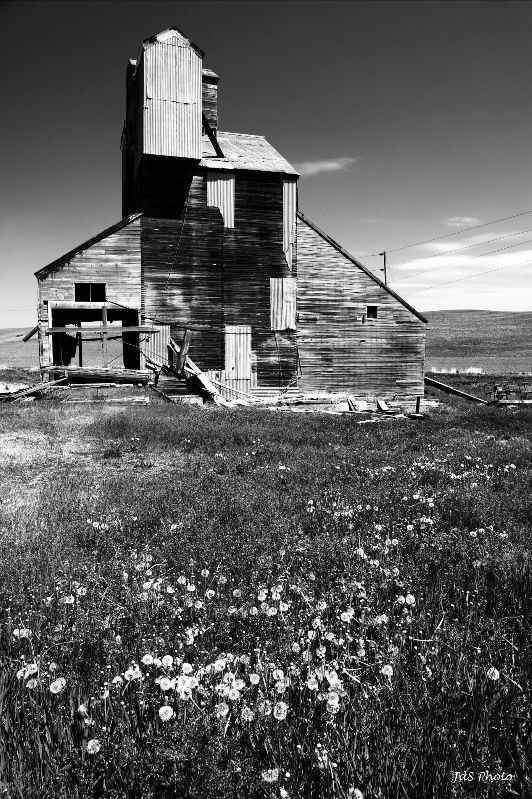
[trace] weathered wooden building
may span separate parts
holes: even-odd
[[[40,368],[53,374],[53,367],[89,377],[96,369],[133,370],[140,377],[148,363],[166,361],[168,338],[180,341],[187,330],[191,336],[190,354],[198,365],[220,383],[249,393],[296,385],[304,391],[348,392],[357,395],[400,396],[423,393],[425,318],[298,211],[298,173],[262,136],[220,131],[218,124],[218,75],[203,67],[203,52],[174,27],[142,42],[137,59],[129,61],[126,80],[126,117],[122,137],[123,183],[123,217],[119,222],[37,272],[39,291]]]

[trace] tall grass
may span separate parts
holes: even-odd
[[[7,797],[228,797],[419,797],[529,795],[532,788],[529,753],[531,681],[529,650],[531,609],[529,416],[525,412],[509,415],[490,409],[450,410],[419,423],[401,422],[357,426],[353,418],[244,411],[231,413],[161,406],[98,418],[80,434],[93,443],[94,459],[83,467],[51,463],[41,476],[39,505],[35,512],[0,510],[0,785]],[[72,421],[53,410],[47,422],[41,408],[8,409],[3,422],[12,430],[19,420],[25,431],[51,424],[57,439],[72,432]],[[478,773],[511,775],[503,784],[478,781]],[[474,781],[453,785],[453,773],[474,772]]]

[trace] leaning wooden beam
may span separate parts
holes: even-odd
[[[488,401],[467,393],[429,377],[424,378],[425,385],[435,388],[443,392],[459,396],[467,400],[488,405]]]
[[[21,341],[26,342],[32,338],[39,330],[39,325],[36,325],[35,327],[31,329],[28,333],[27,332]]]
[[[202,113],[202,121],[203,127],[208,137],[210,142],[214,149],[217,157],[224,158],[224,154],[220,146],[214,133],[210,127],[209,123],[205,115]]]

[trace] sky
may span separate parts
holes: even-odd
[[[120,139],[125,109],[125,70],[128,58],[136,56],[141,40],[174,24],[207,53],[203,64],[219,73],[220,130],[263,134],[300,172],[299,209],[382,278],[382,251],[387,250],[388,283],[420,311],[457,308],[532,311],[532,4],[510,0],[431,2],[328,0],[194,0],[190,2],[3,0],[0,4],[2,91],[2,146],[0,150],[0,327],[32,326],[36,320],[36,270],[121,218],[121,168]]]

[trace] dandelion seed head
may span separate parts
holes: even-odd
[[[58,694],[65,688],[66,684],[66,679],[62,677],[57,679],[50,684],[49,689],[52,694]]]
[[[88,755],[93,755],[98,753],[101,749],[101,742],[97,739],[92,739],[88,741],[86,750]]]
[[[165,722],[169,720],[173,717],[174,713],[172,707],[166,705],[159,708],[158,714],[161,720]]]

